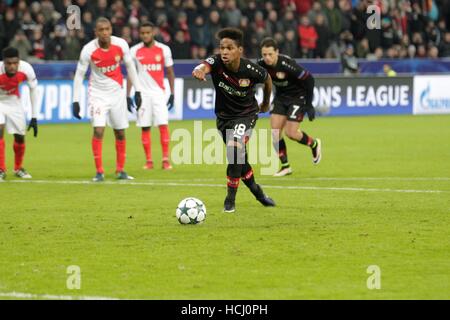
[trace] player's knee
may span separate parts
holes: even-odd
[[[115,130],[115,136],[117,140],[124,140],[125,138],[125,130]]]
[[[93,133],[95,138],[98,139],[103,139],[104,132],[103,128],[94,128],[94,133]]]
[[[235,140],[228,140],[227,144],[227,148],[229,147],[233,148],[235,147],[239,149],[242,149],[243,147],[243,143],[241,141]]]
[[[294,132],[293,132],[290,130],[286,130],[285,135],[286,133],[286,136],[290,139],[294,139]]]
[[[15,142],[21,144],[25,142],[25,137],[26,136],[22,135],[15,134],[14,137]]]

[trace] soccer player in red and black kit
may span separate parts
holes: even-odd
[[[239,29],[231,28],[224,28],[217,33],[220,41],[220,54],[210,56],[193,70],[192,74],[197,80],[206,81],[206,75],[210,73],[216,91],[215,112],[217,119],[217,127],[222,136],[227,149],[227,158],[228,162],[227,173],[227,195],[224,202],[224,212],[235,212],[235,199],[240,180],[248,187],[257,200],[265,206],[275,206],[274,201],[264,193],[262,189],[255,181],[252,168],[247,159],[246,144],[255,125],[259,112],[267,112],[269,109],[272,81],[266,70],[247,59],[241,57],[243,50],[243,34]],[[255,97],[254,86],[259,83],[264,83],[264,97],[262,103],[259,107]]]
[[[266,38],[261,43],[261,52],[262,58],[257,61],[258,64],[267,70],[273,80],[276,91],[273,103],[274,106],[271,112],[271,126],[273,130],[273,144],[279,155],[281,163],[281,168],[274,176],[284,176],[293,173],[288,161],[286,144],[283,138],[282,134],[283,128],[288,138],[311,148],[313,157],[313,163],[318,164],[321,159],[321,140],[312,138],[298,128],[306,113],[310,121],[313,121],[315,117],[315,110],[312,104],[315,80],[312,75],[306,70],[297,64],[295,60],[285,55],[279,54],[277,42],[271,38]]]

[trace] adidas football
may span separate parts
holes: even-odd
[[[196,198],[190,197],[182,200],[178,205],[176,212],[176,217],[181,224],[197,224],[201,223],[205,220],[206,216],[206,208],[202,201]]]

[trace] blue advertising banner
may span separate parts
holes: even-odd
[[[72,117],[72,95],[73,81],[69,80],[38,80],[38,102],[37,100],[38,115],[37,119],[42,123],[74,122],[78,122],[80,121]],[[29,94],[29,89],[27,85],[21,85],[20,89],[21,99],[29,118],[31,114],[31,104]],[[87,122],[86,97],[86,91],[87,80],[81,94],[80,108],[81,106],[81,114]]]
[[[317,77],[313,104],[320,110],[330,110],[326,113],[332,116],[349,115],[408,114],[412,114],[414,93],[413,92],[413,77],[394,77],[390,78],[372,77]],[[215,118],[214,110],[215,92],[210,78],[207,82],[202,82],[189,78],[177,78],[175,82],[175,100],[174,107],[169,113],[170,120],[193,119],[211,119]],[[43,123],[80,122],[72,117],[72,110],[73,80],[40,80],[38,87],[38,120]],[[85,81],[80,102],[82,121],[89,121],[89,115],[87,99],[87,81]],[[24,85],[21,88],[21,99],[29,115],[31,110],[28,86]],[[260,86],[256,91],[256,97],[258,101],[262,101],[262,90]],[[129,120],[135,120],[135,114],[129,114]]]
[[[73,80],[38,80],[38,102],[37,100],[38,116],[37,118],[40,123],[74,123],[91,121],[88,108],[88,99],[87,92],[88,80],[84,81],[80,98],[80,113],[82,120],[75,119],[72,114],[73,88]],[[175,96],[174,107],[169,113],[169,120],[178,120],[182,119],[183,93],[183,79],[177,78],[175,81]],[[31,105],[28,86],[26,84],[20,86],[21,101],[25,108],[29,120],[31,117]],[[135,113],[129,113],[129,120],[133,122],[136,118]],[[168,100],[170,92],[166,92]],[[124,82],[124,91],[126,87],[126,82]],[[169,87],[166,78],[166,87]],[[124,106],[126,106],[126,102],[124,99]]]

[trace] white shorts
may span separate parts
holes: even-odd
[[[0,125],[6,125],[6,131],[10,134],[26,135],[26,114],[23,106],[19,98],[15,97],[12,97],[5,100],[0,100]]]
[[[138,112],[136,125],[139,127],[149,127],[154,126],[167,125],[168,121],[169,115],[167,107],[167,100],[164,94],[155,93],[150,96],[142,96],[142,104]]]
[[[92,127],[104,127],[107,125],[116,130],[125,129],[129,127],[128,118],[128,112],[125,92],[122,90],[107,97],[106,96],[92,95],[88,97],[89,114],[91,118]]]

